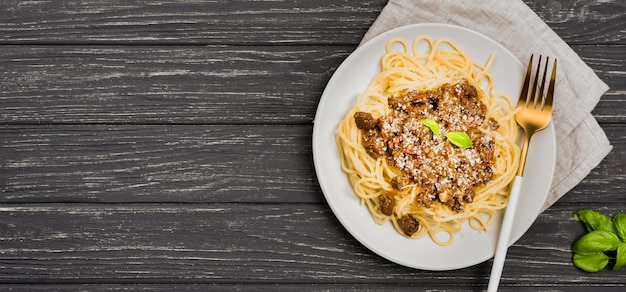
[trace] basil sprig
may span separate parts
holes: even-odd
[[[443,135],[454,145],[464,148],[471,148],[473,145],[471,139],[467,134],[463,132],[454,131],[452,132],[448,132]],[[434,120],[429,118],[425,118],[420,120],[421,123],[428,127],[435,136],[439,136],[439,128],[438,123]]]
[[[574,220],[583,222],[589,232],[578,239],[574,244],[572,248],[574,253],[573,258],[573,262],[576,267],[588,272],[597,272],[603,270],[608,264],[614,254],[615,263],[612,269],[617,270],[626,265],[626,214],[622,212],[613,216],[612,220],[602,213],[592,210],[585,209],[574,212]]]

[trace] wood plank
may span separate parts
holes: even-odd
[[[286,284],[309,283],[356,284],[367,278],[368,283],[399,285],[415,285],[418,278],[419,286],[460,287],[485,287],[491,261],[472,267],[454,271],[434,272],[410,269],[389,262],[374,254],[353,239],[339,224],[325,204],[275,204],[125,205],[48,205],[3,206],[0,210],[0,283],[147,283]],[[571,243],[585,233],[582,224],[573,220],[571,215],[579,207],[559,206],[541,215],[527,234],[510,249],[502,281],[503,287],[571,287],[582,283],[589,286],[625,286],[626,276],[622,271],[608,270],[593,274],[580,271],[571,264]],[[624,202],[612,205],[588,203],[586,207],[613,214],[623,210],[626,206]]]
[[[600,46],[586,45],[584,46],[573,46],[574,51],[578,54],[588,66],[592,68],[599,78],[605,82],[610,88],[602,97],[596,108],[592,112],[600,123],[626,123],[626,113],[623,108],[626,108],[626,82],[623,81],[626,74],[626,46]]]
[[[600,202],[604,202],[605,204],[626,203],[624,194],[626,194],[626,169],[624,163],[626,160],[626,125],[622,124],[617,124],[607,125],[605,123],[602,127],[613,147],[613,149],[595,170],[594,168],[590,173],[580,184],[575,187],[559,200],[558,203],[575,205]]]
[[[137,202],[224,203],[325,203],[316,179],[311,152],[312,127],[307,125],[297,126],[199,126],[177,125],[168,126],[132,125],[122,126],[90,125],[32,126],[0,126],[0,203],[90,202],[113,203]],[[601,164],[579,185],[559,202],[572,205],[600,202],[611,205],[626,188],[626,174],[623,163],[626,157],[626,124],[602,125],[615,148]]]
[[[0,126],[0,202],[207,202],[322,202],[314,173],[311,152],[311,126],[83,126],[70,126]]]
[[[50,123],[83,124],[231,124],[243,123],[274,124],[310,124],[314,117],[318,102],[328,80],[335,70],[355,47],[333,47],[288,46],[280,47],[182,47],[52,46],[4,46],[0,53],[0,66],[4,69],[0,75],[0,119],[2,123],[19,124],[46,124]],[[577,46],[576,50],[582,57],[611,88],[593,112],[602,123],[626,122],[626,115],[623,110],[626,99],[626,85],[623,81],[626,65],[626,46]]]
[[[606,0],[584,1],[571,0],[561,1],[523,1],[565,41],[570,45],[597,44],[601,43],[606,44],[610,43],[615,44],[625,44],[625,36],[623,32],[626,25],[626,19],[622,16],[626,10],[626,4],[620,0]]]
[[[81,44],[202,44],[271,44],[315,43],[356,44],[380,12],[386,1],[376,0],[357,2],[347,0],[339,1],[275,1],[271,0],[251,1],[136,1],[132,3],[114,1],[87,0],[83,1],[3,1],[0,5],[0,11],[9,11],[0,15],[0,44],[64,44],[68,43]]]
[[[108,124],[201,123],[311,123],[319,98],[332,72],[348,54],[349,48],[298,47],[134,47],[100,46],[78,47],[54,46],[34,47],[6,46],[0,52],[0,65],[2,69],[0,84],[0,116],[3,123],[104,123]]]
[[[0,15],[0,44],[113,44],[237,44],[357,44],[379,14],[387,1],[383,0],[351,1],[347,0],[299,1],[178,1],[172,0],[123,2],[94,0],[72,1],[24,1],[10,0],[0,2],[0,11],[7,11]],[[624,11],[623,0],[583,1],[570,0],[545,2],[538,0],[524,0],[528,5],[554,30],[569,44],[626,44],[626,39],[623,33],[624,19],[616,11]]]

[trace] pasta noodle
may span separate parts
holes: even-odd
[[[484,65],[476,63],[454,43],[447,39],[434,40],[428,37],[422,36],[417,38],[410,44],[402,39],[391,39],[386,45],[386,53],[381,60],[381,71],[371,82],[365,91],[356,100],[356,105],[338,125],[336,139],[340,151],[341,167],[348,177],[356,195],[368,209],[376,223],[383,224],[390,222],[399,233],[409,238],[420,238],[428,234],[437,245],[448,245],[453,242],[455,233],[459,232],[466,221],[472,229],[487,231],[494,218],[495,212],[506,207],[511,183],[515,175],[520,150],[516,142],[518,133],[510,98],[506,95],[493,93],[493,79],[489,70],[494,58],[492,54]],[[493,162],[490,166],[491,179],[475,186],[470,200],[463,202],[456,209],[433,196],[432,204],[420,204],[417,199],[423,191],[423,186],[414,183],[399,189],[393,187],[391,182],[394,178],[406,175],[395,163],[391,162],[384,156],[375,157],[364,146],[364,130],[359,128],[355,120],[355,114],[361,112],[368,113],[378,119],[391,113],[389,98],[412,91],[423,92],[437,88],[447,83],[453,83],[461,78],[477,89],[478,98],[486,107],[486,118],[496,120],[498,125],[495,129],[479,129],[491,136],[495,142],[493,150]],[[391,192],[395,201],[392,214],[386,215],[381,210],[381,195],[386,192]],[[419,228],[409,235],[403,231],[402,218],[409,214],[419,222]],[[427,47],[425,54],[420,52],[420,48]]]

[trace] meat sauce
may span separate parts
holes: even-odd
[[[438,201],[450,207],[457,212],[462,212],[462,202],[472,202],[473,191],[475,187],[492,179],[492,166],[494,159],[495,140],[489,132],[495,131],[499,126],[496,120],[486,118],[487,108],[479,99],[476,88],[464,78],[452,83],[446,83],[435,89],[424,91],[412,91],[388,97],[389,113],[376,119],[370,113],[362,112],[355,113],[354,117],[357,127],[363,131],[363,145],[369,155],[375,158],[383,156],[389,163],[402,171],[403,175],[393,178],[391,182],[392,187],[397,190],[416,185],[419,191],[415,200],[425,207],[430,207],[434,201]],[[464,148],[453,145],[443,134],[453,131],[465,132],[472,140],[472,147]],[[386,191],[379,200],[384,203],[384,214],[390,215],[393,208],[393,197]],[[404,217],[400,222],[406,234],[410,235],[416,231],[415,221]],[[435,135],[432,130],[420,120],[429,119],[436,121],[439,128],[439,135]]]

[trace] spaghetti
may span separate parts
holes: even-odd
[[[486,230],[492,222],[496,211],[505,208],[520,152],[516,142],[518,132],[510,99],[505,94],[493,94],[493,80],[489,68],[493,61],[493,54],[484,65],[476,63],[453,42],[446,39],[434,40],[424,36],[415,39],[411,47],[404,39],[391,39],[386,46],[386,53],[381,60],[381,71],[357,99],[355,108],[348,113],[338,126],[336,138],[340,153],[342,169],[347,173],[352,186],[361,203],[365,204],[377,224],[390,222],[400,234],[410,238],[421,238],[427,234],[439,245],[450,245],[466,221],[472,229]],[[424,54],[418,53],[418,47],[425,44],[428,48]],[[458,139],[470,139],[460,144]],[[399,45],[403,50],[395,50]]]

